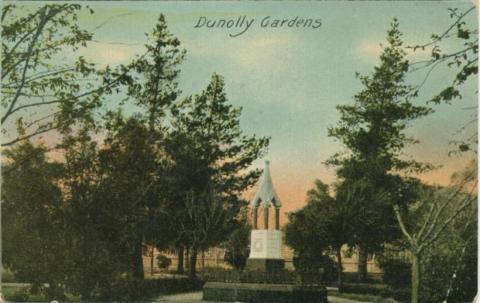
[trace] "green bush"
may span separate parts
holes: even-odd
[[[403,260],[397,259],[387,259],[380,264],[383,271],[383,282],[388,285],[395,289],[402,289],[410,287],[411,275],[411,264]]]
[[[119,281],[107,289],[100,291],[98,297],[94,299],[101,301],[111,301],[115,300],[128,301],[139,301],[152,299],[152,298],[161,294],[168,294],[186,292],[201,290],[204,282],[196,278],[184,278],[169,278],[145,280],[135,279],[132,278]]]
[[[389,289],[388,295],[384,296],[385,297],[391,297],[396,300],[400,302],[409,302],[411,297],[411,290],[408,288],[402,288],[398,289]],[[432,301],[426,300],[428,301],[421,300],[421,302],[434,302]]]
[[[331,283],[337,281],[338,275],[338,266],[337,262],[332,259],[331,257],[327,256],[322,256],[321,261],[322,274],[321,274],[323,282],[326,283]]]
[[[304,250],[306,251],[298,252],[293,258],[293,264],[297,272],[311,272],[320,270],[324,262],[323,258],[324,256],[317,252],[312,252],[308,250]]]
[[[357,283],[343,283],[342,287],[340,289],[339,287],[339,292],[345,293],[364,294],[377,295],[388,296],[388,286],[384,284],[377,284]]]
[[[50,300],[42,293],[34,292],[33,293],[31,287],[4,287],[3,290],[4,299],[9,302],[45,302]]]
[[[2,282],[5,283],[12,283],[19,282],[16,278],[14,274],[10,269],[6,268],[5,268],[2,274]]]
[[[237,252],[233,250],[229,249],[227,249],[225,255],[224,260],[235,268],[239,270],[243,269],[245,268],[248,257],[249,250],[246,250],[246,252]]]
[[[24,302],[29,301],[30,294],[29,293],[28,289],[25,288],[17,291],[10,296],[5,298],[7,300],[15,302]]]
[[[323,283],[330,284],[337,281],[338,273],[338,266],[337,262],[330,257],[326,255],[322,255],[311,253],[307,251],[299,254],[293,258],[293,264],[295,268],[297,274],[301,276],[306,278],[314,276],[316,280],[320,279]]]
[[[158,267],[164,269],[168,269],[172,262],[170,258],[169,258],[164,255],[160,254],[156,257],[157,261]]]
[[[357,283],[378,284],[382,284],[383,282],[383,274],[379,273],[367,273],[367,277],[365,281],[361,282],[360,275],[356,272],[343,272],[342,275],[343,282],[348,283]]]

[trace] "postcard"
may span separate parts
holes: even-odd
[[[8,302],[404,302],[475,302],[477,293],[478,215],[477,191],[478,115],[478,1],[2,1],[1,160],[1,296]]]

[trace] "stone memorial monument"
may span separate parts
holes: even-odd
[[[252,201],[251,201],[253,228],[251,232],[251,242],[249,259],[247,261],[247,268],[251,270],[272,271],[284,268],[284,261],[281,253],[282,243],[282,234],[280,230],[280,213],[281,203],[274,189],[270,173],[269,165],[269,161],[265,161],[265,167],[261,177],[259,187]],[[275,224],[274,229],[269,229],[269,218],[270,208],[273,208],[275,213]],[[258,211],[263,212],[263,228],[259,228],[258,223]]]
[[[282,243],[282,234],[280,230],[280,212],[281,202],[274,190],[269,168],[269,162],[265,161],[265,168],[261,177],[259,187],[254,198],[251,202],[253,227],[251,234],[251,242],[250,253],[245,272],[237,272],[234,279],[217,281],[208,281],[203,287],[203,300],[209,301],[230,302],[266,303],[327,303],[327,291],[324,285],[303,285],[289,279],[282,280],[284,271],[284,261],[281,253]],[[274,228],[269,229],[269,218],[270,208],[274,208],[275,216],[275,224]],[[258,213],[263,211],[263,228],[258,227]],[[273,282],[267,278],[273,275],[280,279]],[[255,281],[251,281],[250,271],[254,271]],[[267,274],[258,273],[259,270]]]

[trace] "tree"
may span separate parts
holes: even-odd
[[[127,90],[128,100],[132,102],[142,110],[142,120],[148,127],[149,135],[143,139],[155,148],[157,167],[153,174],[155,174],[154,189],[163,188],[157,192],[156,201],[162,201],[163,206],[149,208],[149,219],[145,226],[145,243],[154,247],[165,248],[171,244],[160,241],[166,241],[166,234],[175,234],[174,218],[166,219],[158,220],[160,208],[167,204],[171,206],[168,211],[172,211],[175,207],[175,200],[171,179],[168,175],[169,168],[168,163],[170,159],[165,151],[165,139],[167,135],[168,124],[165,118],[167,112],[180,93],[177,81],[180,71],[179,66],[185,57],[185,51],[180,48],[180,40],[169,32],[165,18],[161,13],[152,32],[148,35],[149,41],[145,46],[147,53],[133,60],[125,69],[130,71],[132,81]],[[114,117],[117,114],[111,113]],[[167,211],[162,208],[162,212]]]
[[[463,97],[462,87],[469,78],[478,74],[478,29],[476,23],[470,24],[467,19],[474,14],[477,7],[473,6],[467,10],[461,11],[456,8],[449,8],[452,23],[441,33],[434,33],[431,37],[431,41],[421,44],[406,47],[414,51],[431,49],[431,55],[430,59],[411,63],[410,72],[426,71],[424,79],[416,88],[418,90],[427,82],[429,77],[438,69],[442,66],[446,66],[453,71],[453,78],[449,84],[431,98],[430,102],[437,104],[444,103],[448,103]],[[476,128],[468,137],[462,140],[457,139],[452,142],[458,147],[457,152],[476,151],[476,146],[478,142]],[[477,121],[477,105],[469,109],[475,110],[471,120],[467,122],[462,126],[462,130],[466,129],[471,124]],[[446,52],[441,48],[447,48],[446,43],[456,46],[453,50]]]
[[[478,254],[477,243],[477,212],[478,206],[477,207],[466,210],[453,221],[450,225],[425,253],[422,258],[421,277],[421,297],[426,296],[429,301],[439,302],[445,300],[448,302],[472,302],[477,292],[477,258]]]
[[[315,223],[319,222],[319,214],[312,212],[308,205],[300,210],[288,214],[288,223],[284,226],[285,234],[285,243],[289,246],[294,249],[295,253],[294,262],[295,267],[300,273],[318,271],[321,267],[321,260],[323,255],[328,249],[328,245],[326,239],[327,236],[324,230]]]
[[[99,174],[99,156],[97,143],[92,139],[88,127],[80,130],[78,134],[72,134],[64,136],[60,147],[65,153],[64,173],[62,177],[62,183],[66,208],[65,213],[65,224],[69,266],[65,268],[67,272],[67,278],[65,282],[66,288],[72,293],[81,295],[82,299],[89,300],[98,297],[103,290],[107,289],[120,278],[121,274],[126,271],[125,262],[118,262],[117,257],[123,250],[112,251],[111,247],[119,240],[116,234],[110,235],[103,224],[110,221],[105,211],[105,204],[112,202],[108,200],[104,200],[99,185],[103,176]]]
[[[247,218],[248,214],[248,208],[244,208],[240,214],[240,219],[237,226],[235,228],[230,234],[227,241],[222,245],[226,250],[225,257],[225,261],[227,262],[237,269],[241,269],[245,268],[246,264],[250,251],[250,234],[252,227],[249,223]]]
[[[2,8],[2,102],[3,114],[1,118],[2,132],[5,139],[0,145],[11,146],[19,142],[80,121],[91,121],[93,111],[101,106],[103,95],[115,92],[119,85],[129,83],[131,80],[126,69],[112,69],[108,67],[102,70],[97,68],[82,57],[76,58],[69,64],[59,63],[66,61],[60,56],[70,51],[74,52],[81,47],[86,47],[88,42],[92,41],[92,33],[81,29],[77,23],[77,14],[83,7],[78,4],[46,4],[34,10],[9,4]]]
[[[143,266],[143,246],[147,239],[153,237],[158,225],[162,224],[165,216],[162,212],[161,182],[157,179],[161,178],[162,170],[161,155],[159,155],[157,147],[152,139],[153,135],[146,125],[145,121],[133,117],[126,120],[121,118],[117,119],[116,124],[110,123],[104,148],[99,151],[99,175],[103,176],[99,184],[100,188],[104,195],[103,200],[109,200],[113,204],[107,205],[112,221],[109,225],[117,227],[118,243],[122,248],[124,254],[129,256],[126,263],[131,265],[131,272],[133,277],[143,279],[144,275]]]
[[[318,258],[324,250],[326,253],[333,252],[337,259],[337,282],[340,287],[343,283],[342,278],[342,257],[341,250],[342,246],[351,242],[351,236],[353,231],[350,228],[351,221],[358,215],[351,206],[354,195],[350,192],[347,193],[345,188],[337,189],[336,196],[332,197],[329,191],[329,186],[321,181],[316,179],[315,187],[307,192],[307,205],[299,211],[289,214],[290,221],[285,228],[287,244],[293,248],[298,253],[300,258],[304,255],[313,255],[307,258],[313,259]]]
[[[46,154],[47,148],[42,145],[34,145],[28,141],[24,141],[10,149],[4,151],[5,161],[2,166],[2,226],[3,252],[5,265],[13,269],[19,280],[32,283],[31,291],[36,292],[44,289],[49,299],[60,299],[65,297],[62,286],[66,275],[65,269],[68,264],[65,259],[67,247],[65,237],[64,205],[59,181],[62,173],[62,167],[60,163],[52,162],[47,159]],[[48,286],[43,285],[48,282]]]
[[[59,166],[63,168],[58,178],[62,211],[61,223],[51,227],[59,230],[51,231],[52,237],[61,231],[62,236],[57,246],[64,243],[64,262],[56,277],[56,281],[49,278],[51,272],[45,267],[40,267],[36,275],[40,284],[50,282],[51,288],[57,287],[81,295],[83,299],[102,298],[114,298],[113,285],[129,277],[143,278],[142,248],[145,243],[169,242],[170,222],[165,213],[166,197],[161,193],[165,190],[163,177],[168,163],[162,148],[163,115],[165,110],[175,98],[177,93],[175,79],[178,73],[176,67],[183,55],[177,39],[168,33],[163,15],[159,20],[146,45],[147,52],[127,65],[118,67],[115,72],[107,67],[105,71],[96,71],[81,58],[72,68],[57,69],[48,63],[67,46],[77,47],[84,44],[91,38],[90,34],[81,31],[76,24],[76,11],[80,9],[80,5],[46,5],[24,18],[11,13],[11,18],[4,15],[14,11],[14,6],[7,6],[4,11],[3,20],[12,19],[12,24],[4,26],[3,30],[15,31],[7,33],[15,45],[6,45],[4,50],[11,46],[12,58],[20,58],[18,65],[10,67],[6,61],[13,82],[17,67],[24,66],[26,84],[10,101],[22,107],[4,115],[5,121],[21,110],[57,104],[62,111],[48,117],[54,119],[48,123],[43,120],[34,122],[46,123],[60,132],[61,142],[57,147],[63,152],[64,160]],[[108,111],[103,120],[93,119],[92,112],[100,103],[102,94],[120,91],[119,84],[127,84],[127,101],[132,101],[144,111],[128,119],[119,111]],[[76,95],[83,87],[74,81],[88,77],[104,79],[96,89],[93,85],[88,93]],[[35,96],[43,99],[44,87],[54,100],[30,103]],[[34,49],[31,54],[21,50],[23,43]],[[7,176],[4,169],[5,182],[14,182],[13,172]],[[25,258],[35,258],[35,252],[25,249]],[[105,130],[105,138],[99,144],[98,133]],[[17,40],[15,33],[24,33],[24,39]],[[37,212],[45,220],[49,220],[46,213]],[[42,69],[53,70],[58,72],[46,73]],[[36,187],[39,180],[31,180]],[[52,243],[52,249],[56,250],[56,243]],[[15,161],[20,166],[21,162],[17,157]],[[16,262],[14,269],[21,268]],[[25,157],[26,164],[32,162]],[[29,156],[24,152],[17,155]],[[58,192],[51,189],[53,196]],[[25,107],[17,102],[25,102]],[[28,96],[23,95],[28,90]]]
[[[419,199],[413,204],[408,207],[397,204],[394,207],[395,215],[404,237],[408,245],[407,249],[410,254],[412,273],[412,285],[411,302],[415,303],[419,302],[419,293],[421,282],[421,261],[426,252],[438,239],[454,221],[460,215],[470,208],[475,210],[477,198],[475,194],[477,184],[476,169],[476,165],[471,165],[459,174],[454,176],[451,186],[441,189],[421,188],[421,193]],[[421,214],[416,216],[416,212]],[[469,219],[473,219],[472,215]]]
[[[120,115],[111,118],[107,126],[106,137],[101,147],[92,139],[90,127],[81,130],[75,135],[64,136],[62,148],[65,154],[65,174],[63,178],[63,186],[65,194],[67,238],[71,265],[66,285],[72,292],[81,294],[83,299],[109,299],[119,297],[115,293],[116,285],[130,279],[144,279],[143,256],[144,244],[153,237],[161,241],[170,241],[167,233],[158,233],[169,221],[163,207],[165,202],[160,194],[162,190],[162,183],[158,182],[163,168],[157,147],[149,139],[152,135],[145,121],[137,117],[125,119]]]
[[[247,171],[252,162],[263,154],[268,143],[268,139],[244,135],[240,127],[239,119],[241,112],[241,108],[235,108],[229,104],[224,89],[224,80],[218,75],[214,74],[205,91],[198,95],[188,98],[176,104],[172,110],[172,129],[166,143],[166,150],[174,165],[172,176],[175,181],[177,201],[181,201],[177,214],[181,227],[178,231],[178,237],[186,247],[191,247],[190,274],[195,274],[196,256],[198,251],[221,243],[226,240],[228,229],[215,230],[215,235],[207,236],[200,241],[197,237],[197,217],[203,204],[216,209],[220,207],[228,211],[228,215],[223,220],[236,217],[243,205],[240,195],[249,187],[253,185],[259,175],[259,170]],[[181,209],[188,209],[189,213],[183,213]],[[217,233],[221,236],[223,230],[223,237],[216,238]]]
[[[329,135],[339,140],[348,150],[347,154],[334,154],[327,163],[338,167],[337,174],[342,183],[341,187],[357,186],[362,191],[357,191],[355,207],[361,207],[361,215],[353,222],[354,244],[358,245],[361,257],[359,267],[361,278],[366,279],[366,254],[380,249],[383,243],[398,237],[398,231],[392,209],[393,200],[399,200],[403,203],[408,203],[411,199],[407,185],[414,182],[410,179],[406,182],[397,174],[401,173],[418,172],[429,168],[429,166],[415,161],[409,161],[401,159],[401,153],[405,145],[418,142],[405,134],[405,129],[411,121],[430,114],[431,109],[425,106],[416,106],[411,101],[416,95],[415,90],[404,82],[409,66],[402,48],[402,42],[397,20],[394,20],[387,34],[387,42],[380,57],[380,64],[375,67],[371,76],[358,76],[365,88],[354,96],[354,104],[338,106],[341,117],[336,126],[329,129]],[[392,201],[386,202],[376,196],[379,192],[391,192],[389,196]]]
[[[180,71],[179,66],[183,61],[186,52],[180,48],[180,42],[177,37],[170,33],[164,16],[161,13],[152,32],[148,35],[149,41],[145,46],[147,53],[137,58],[124,69],[136,71],[131,73],[133,79],[132,84],[128,86],[128,94],[138,106],[146,110],[148,124],[151,129],[165,127],[165,122],[163,119],[166,113],[166,109],[170,107],[180,93],[177,81]]]

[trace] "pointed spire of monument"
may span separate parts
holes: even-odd
[[[269,160],[265,160],[265,165],[262,176],[261,175],[259,187],[256,193],[254,198],[251,202],[252,208],[262,207],[263,208],[268,208],[270,203],[271,203],[277,208],[281,207],[281,203],[274,189],[270,173],[269,166]]]

